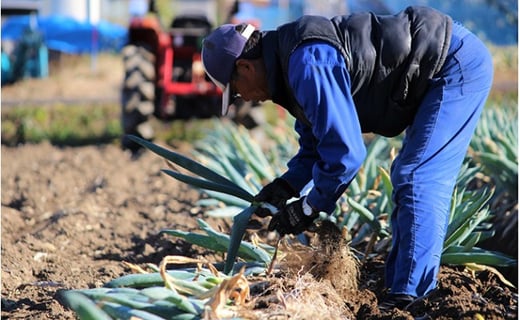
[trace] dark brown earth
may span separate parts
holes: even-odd
[[[158,172],[165,165],[160,158],[148,152],[137,160],[132,160],[129,154],[123,152],[115,145],[61,148],[44,143],[14,148],[2,147],[2,319],[74,319],[75,315],[60,304],[56,294],[59,290],[98,287],[112,279],[131,272],[123,266],[122,261],[140,264],[159,263],[163,256],[175,254],[198,256],[208,254],[181,241],[156,235],[161,228],[196,229],[196,218],[201,215],[192,209],[199,193]],[[479,319],[477,313],[488,319],[516,319],[518,297],[494,275],[488,272],[477,273],[475,277],[459,268],[443,268],[440,278],[439,290],[411,307],[412,313],[415,317],[426,314],[435,319]],[[377,300],[383,294],[383,257],[378,257],[362,265],[358,291],[345,298],[345,303],[358,319],[386,319],[377,310]],[[411,313],[401,313],[402,319],[411,319]],[[227,226],[220,221],[210,221],[214,225]],[[398,319],[395,314],[386,318]]]
[[[80,147],[58,147],[45,143],[34,145],[22,145],[14,148],[1,146],[1,239],[2,319],[76,319],[75,314],[61,305],[57,296],[60,290],[98,287],[115,278],[132,272],[121,263],[125,261],[143,266],[147,263],[159,263],[164,256],[176,254],[196,257],[213,255],[171,237],[156,235],[163,228],[196,230],[196,218],[202,217],[201,212],[194,209],[194,204],[200,197],[198,192],[159,173],[164,166],[162,159],[150,153],[145,153],[136,160],[119,148],[116,144]],[[473,275],[461,268],[443,267],[440,274],[439,289],[426,298],[411,306],[409,312],[392,312],[382,315],[377,308],[377,301],[384,295],[383,282],[384,257],[378,256],[365,262],[360,268],[359,289],[348,292],[332,286],[329,292],[321,295],[331,299],[339,295],[343,302],[343,318],[374,319],[517,319],[518,301],[516,290],[506,286],[492,273],[485,271]],[[2,89],[3,98],[14,101],[38,92],[56,92],[48,98],[66,98],[69,90],[74,99],[82,99],[77,90],[66,89],[66,79],[82,79],[81,88],[94,88],[85,93],[90,97],[93,91],[112,96],[117,87],[119,65],[113,62],[111,72],[102,69],[101,76],[115,80],[103,83],[98,76],[81,76],[81,72],[66,74],[50,85],[51,90],[42,89],[40,81],[28,81],[25,86]],[[266,314],[281,307],[278,301],[259,296],[253,305]],[[299,316],[287,311],[275,319],[309,319],[305,316]],[[230,225],[220,220],[209,220],[211,225],[225,229]],[[177,151],[188,152],[190,147]]]

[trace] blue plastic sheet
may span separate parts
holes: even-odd
[[[106,51],[119,51],[125,44],[127,37],[127,29],[121,26],[102,21],[94,25],[87,22],[81,22],[69,17],[53,15],[55,16],[37,17],[36,19],[35,28],[42,33],[45,45],[50,49],[71,54],[79,54]],[[1,35],[2,41],[7,40],[17,41],[21,38],[23,31],[31,26],[31,17],[27,16],[13,16],[6,21],[2,26]]]

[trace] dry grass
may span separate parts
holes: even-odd
[[[494,74],[493,85],[491,95],[496,97],[505,94],[517,93],[518,87],[518,46],[494,46],[489,48],[493,57],[494,69]]]
[[[306,246],[296,243],[282,242],[281,252],[283,256],[279,263],[281,274],[268,278],[269,286],[268,292],[255,298],[250,306],[262,304],[267,307],[262,309],[256,308],[254,312],[245,310],[242,315],[249,319],[351,319],[356,317],[344,302],[351,300],[353,296],[357,294],[359,275],[359,263],[342,237],[340,232],[332,222],[324,221],[318,228],[316,234],[311,240],[311,246]]]

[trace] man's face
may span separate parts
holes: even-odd
[[[261,60],[254,61],[252,60],[238,59],[236,63],[236,74],[230,83],[232,92],[238,94],[246,101],[264,101],[270,99],[267,84],[266,75],[261,65]]]

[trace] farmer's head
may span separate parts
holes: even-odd
[[[211,79],[219,88],[223,90],[222,103],[222,115],[226,114],[229,106],[239,95],[245,100],[263,101],[269,99],[267,87],[267,79],[262,57],[261,38],[261,33],[249,24],[241,24],[235,25],[229,24],[225,24],[216,29],[204,39],[202,51],[202,61],[205,71]]]

